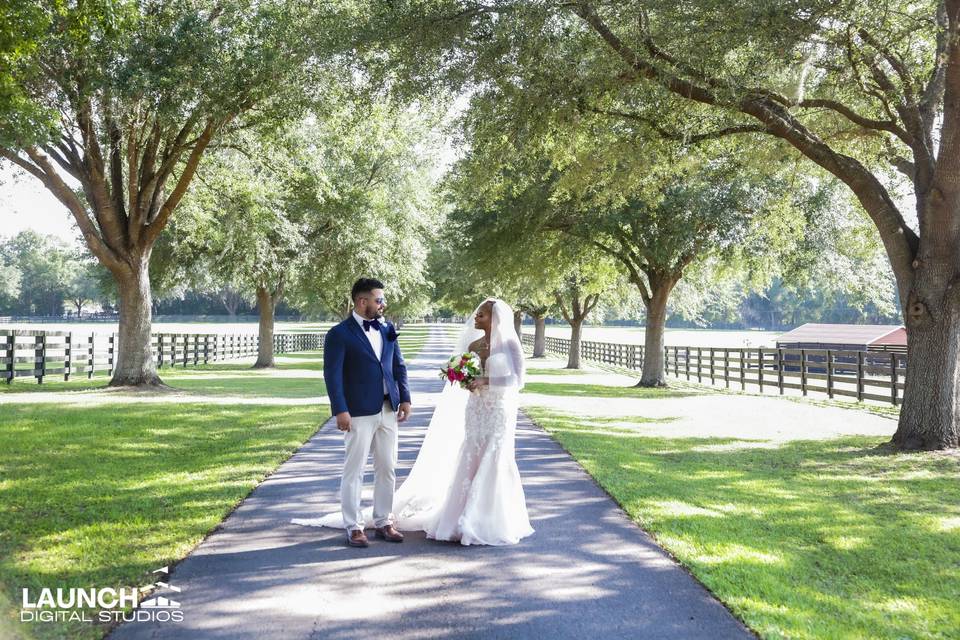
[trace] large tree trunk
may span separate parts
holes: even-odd
[[[575,318],[570,321],[571,331],[570,348],[569,346],[567,369],[580,369],[581,349],[581,341],[583,318]]]
[[[252,368],[270,368],[275,366],[274,353],[274,315],[275,303],[271,293],[265,286],[257,286],[257,302],[259,310],[259,332],[258,359]]]
[[[149,257],[144,256],[139,269],[115,273],[119,289],[119,339],[113,375],[109,386],[164,386],[157,372],[151,345],[152,311],[152,297],[149,279],[148,263]]]
[[[908,332],[908,346],[906,380],[898,427],[892,441],[898,447],[910,450],[922,449],[929,450],[960,447],[960,353],[960,292],[957,287],[960,276],[953,273],[954,269],[941,258],[931,256],[918,267],[915,287],[905,308],[905,315]]]
[[[523,312],[520,310],[514,310],[514,327],[518,337],[521,335],[522,323]]]
[[[647,315],[645,333],[645,340],[641,378],[637,386],[642,387],[663,387],[667,386],[664,364],[664,333],[667,303],[672,286],[662,285],[652,290],[650,298],[645,301]]]
[[[545,318],[542,314],[538,316],[534,316],[535,326],[533,356],[535,358],[542,358],[546,357],[545,344]]]

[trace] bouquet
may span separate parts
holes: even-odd
[[[463,388],[467,388],[470,382],[481,376],[481,367],[479,355],[473,352],[467,352],[460,355],[455,355],[449,359],[446,366],[441,368],[440,373],[440,377],[447,379],[451,384],[458,383]]]

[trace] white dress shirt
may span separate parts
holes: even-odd
[[[370,343],[375,354],[378,360],[382,359],[383,339],[381,333],[373,328],[367,331],[363,331],[363,323],[366,319],[361,316],[353,310],[352,314]],[[383,384],[384,396],[389,393],[384,378]],[[385,324],[382,320],[380,324]]]

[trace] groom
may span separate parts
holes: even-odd
[[[377,537],[393,542],[403,542],[403,536],[395,529],[391,512],[395,488],[395,468],[398,450],[398,423],[406,420],[412,411],[406,366],[397,343],[397,334],[392,324],[381,321],[386,304],[382,282],[362,277],[353,286],[351,294],[354,306],[352,314],[326,334],[324,345],[324,379],[339,431],[345,432],[345,459],[341,487],[341,509],[350,547],[367,547],[369,543],[364,531],[365,525],[360,507],[364,470],[372,447],[375,473],[373,516]]]

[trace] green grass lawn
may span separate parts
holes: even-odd
[[[182,558],[268,474],[297,449],[328,418],[327,406],[200,406],[189,403],[165,404],[110,404],[94,407],[68,407],[26,403],[4,406],[0,434],[0,577],[5,595],[16,600],[23,587],[146,586],[152,570]],[[100,638],[106,630],[89,624],[30,624],[35,637]]]
[[[764,638],[818,639],[957,638],[960,624],[960,457],[942,453],[894,453],[878,447],[888,438],[848,437],[825,441],[799,441],[774,446],[747,440],[649,437],[608,424],[622,419],[573,418],[530,407],[527,413],[569,451],[628,514],[649,532],[738,616]]]
[[[106,627],[82,623],[19,623],[20,589],[47,587],[140,587],[152,584],[150,571],[183,558],[264,478],[301,446],[329,416],[329,406],[320,403],[303,405],[268,404],[265,400],[324,396],[321,352],[278,355],[280,362],[276,370],[251,370],[248,364],[224,363],[160,370],[165,383],[190,395],[265,399],[264,404],[208,404],[159,392],[157,403],[125,403],[122,395],[91,407],[69,403],[71,398],[94,393],[109,380],[104,376],[38,384],[18,380],[5,392],[61,392],[64,403],[31,402],[30,393],[0,408],[0,637],[95,639],[107,632]],[[406,358],[414,358],[427,338],[423,331],[411,331],[399,338]]]

